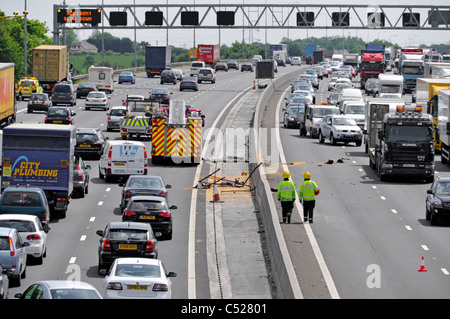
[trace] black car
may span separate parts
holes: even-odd
[[[240,68],[241,72],[245,71],[249,71],[253,72],[253,64],[250,62],[244,62],[242,63]]]
[[[75,154],[83,158],[92,157],[99,158],[103,152],[105,141],[110,138],[104,136],[104,134],[97,128],[77,128],[76,133],[76,137]]]
[[[90,82],[83,82],[78,85],[76,92],[76,98],[81,98],[85,97],[92,91],[97,91],[96,85],[94,83]]]
[[[173,227],[171,210],[177,209],[177,206],[173,205],[169,207],[165,198],[157,196],[132,196],[123,212],[122,221],[129,221],[146,222],[150,224],[155,233],[156,237],[162,236],[165,239],[172,239]]]
[[[288,128],[291,127],[297,128],[299,127],[299,123],[297,119],[298,115],[299,112],[304,113],[305,108],[305,104],[295,103],[290,103],[286,108],[284,111],[283,117],[283,121],[284,127]]]
[[[128,203],[129,199],[134,196],[159,196],[168,199],[168,189],[171,188],[171,185],[166,185],[163,180],[160,176],[140,175],[131,175],[125,184],[121,183],[119,186],[123,187],[122,192],[120,207],[124,209]]]
[[[53,105],[57,105],[61,104],[75,106],[77,102],[76,93],[73,84],[69,83],[57,83],[54,87],[52,93],[52,103]]]
[[[154,235],[151,225],[147,223],[135,222],[109,222],[104,230],[97,230],[96,234],[101,237],[98,249],[98,273],[102,269],[108,269],[116,258],[125,257],[137,257],[152,258],[156,259],[158,255],[157,241]]]
[[[426,220],[430,220],[431,225],[437,225],[441,220],[450,218],[450,177],[438,177],[427,191],[426,202]]]
[[[231,60],[227,62],[227,65],[228,69],[234,69],[239,70],[239,63],[237,61]]]
[[[161,74],[160,83],[161,84],[169,83],[176,84],[177,84],[177,77],[174,71],[172,70],[163,70]]]
[[[47,112],[50,106],[51,108],[52,104],[52,103],[47,93],[33,93],[31,97],[29,99],[27,107],[27,113],[31,113],[34,111],[45,111]]]
[[[159,102],[162,104],[170,104],[171,94],[172,94],[168,89],[164,88],[155,88],[150,92],[150,96],[149,98],[150,102]]]
[[[50,124],[74,124],[74,116],[77,114],[70,109],[70,108],[62,106],[53,106],[48,109],[45,119],[45,123]]]
[[[82,198],[88,193],[89,181],[90,179],[88,170],[92,169],[89,164],[85,164],[82,158],[78,156],[75,156],[74,164],[73,181],[73,193],[77,195]]]

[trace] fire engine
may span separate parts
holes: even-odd
[[[171,100],[169,107],[161,108],[157,109],[152,118],[152,163],[156,163],[171,159],[173,163],[177,164],[186,163],[192,163],[199,164],[201,159],[202,149],[202,129],[204,125],[205,116],[201,114],[201,110],[185,105],[185,100]]]

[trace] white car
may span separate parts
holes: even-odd
[[[167,273],[161,260],[157,259],[143,258],[117,258],[113,263],[108,273],[104,279],[104,296],[109,299],[123,299],[127,298],[134,299],[171,299],[171,289],[172,283],[169,277],[176,277],[176,273],[172,272]],[[100,274],[106,274],[106,269],[102,269]]]
[[[355,120],[349,116],[345,115],[338,115],[329,115],[325,116],[319,124],[319,133],[318,137],[320,143],[324,143],[325,139],[329,139],[331,144],[334,145],[338,142],[348,143],[352,142],[356,143],[356,146],[361,146],[362,143],[363,135],[361,128],[357,124]]]
[[[90,299],[103,299],[99,293],[92,284],[86,282],[70,280],[47,280],[45,281],[39,281],[32,284],[22,293],[15,294],[14,297],[18,299]]]
[[[299,65],[300,67],[301,63],[301,58],[299,57],[293,57],[291,60],[291,65]]]
[[[310,90],[295,90],[292,94],[299,97],[305,97],[309,99],[311,104],[312,102],[313,104],[314,97],[311,92]]]
[[[47,247],[47,234],[50,229],[47,225],[43,226],[38,216],[23,214],[4,214],[0,216],[0,227],[13,228],[17,229],[19,235],[24,243],[28,241],[29,245],[24,248],[27,255],[33,257],[37,264],[42,264],[43,259],[46,255]]]
[[[102,91],[92,91],[88,93],[88,94],[85,101],[85,110],[89,110],[92,108],[101,108],[105,110],[108,110],[110,105],[110,101],[111,97],[106,95],[106,93]]]

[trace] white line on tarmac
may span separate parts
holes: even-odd
[[[308,237],[311,243],[312,248],[316,257],[331,296],[334,299],[340,299],[340,297],[336,287],[329,271],[322,254],[312,230],[310,224],[304,224]],[[278,102],[276,110],[276,118],[275,120],[277,145],[279,145],[280,159],[282,163],[286,163],[286,160],[281,142],[279,126],[280,121],[279,116],[281,104],[284,100],[285,95],[290,88],[289,86],[281,96]],[[299,213],[302,209],[299,200],[297,195],[294,203]],[[283,164],[283,171],[289,171],[287,164]],[[302,216],[299,217],[302,218]]]

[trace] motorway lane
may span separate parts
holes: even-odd
[[[321,190],[315,210],[315,222],[311,226],[341,298],[448,298],[450,294],[448,287],[448,269],[450,269],[449,248],[445,244],[449,239],[448,226],[430,227],[429,222],[425,220],[425,194],[430,185],[419,181],[402,181],[380,182],[375,173],[368,165],[368,158],[364,151],[364,146],[357,147],[353,144],[332,146],[327,140],[324,145],[309,137],[299,137],[297,129],[280,128],[280,132],[287,163],[294,162],[301,164],[288,167],[297,185],[301,182],[304,171],[309,170]],[[448,168],[439,163],[438,155],[436,169],[439,175],[449,175]],[[424,256],[428,273],[418,272],[422,256]],[[334,160],[334,164],[322,164],[330,159]],[[321,89],[326,88],[326,81],[321,81]],[[335,163],[338,158],[344,158],[344,163]]]
[[[96,160],[86,160],[91,165],[89,193],[85,198],[74,198],[71,202],[66,219],[52,220],[50,225],[48,257],[44,259],[44,265],[30,265],[27,269],[27,278],[22,281],[22,286],[10,290],[10,298],[17,292],[21,292],[34,281],[45,279],[68,279],[75,278],[92,283],[102,293],[103,288],[102,277],[97,275],[97,250],[99,237],[95,234],[96,230],[104,228],[108,221],[120,221],[121,215],[118,207],[120,200],[120,188],[117,182],[107,183],[98,178],[98,164]],[[170,201],[179,207],[174,212],[174,235],[172,240],[158,242],[159,258],[163,260],[168,270],[178,272],[178,277],[173,279],[173,298],[187,298],[187,251],[189,216],[192,183],[196,168],[195,166],[176,167],[172,166],[149,166],[149,174],[161,175],[167,183],[172,185],[170,192]],[[178,92],[178,85],[163,85],[173,91],[173,99],[183,99],[201,109],[206,116],[206,129],[210,126],[225,105],[244,89],[253,84],[254,73],[232,71],[228,72],[219,72],[216,84],[202,83],[198,92],[188,91]],[[76,111],[75,122],[76,127],[101,127],[105,135],[113,139],[120,139],[119,132],[106,132],[106,112],[97,110],[85,111],[83,99],[79,99],[74,109]],[[111,105],[120,105],[126,94],[140,94],[147,96],[152,87],[161,86],[158,79],[148,79],[139,73],[136,85],[116,85],[115,90],[111,95]],[[26,114],[26,102],[19,102],[18,107],[18,122],[30,123],[43,122],[45,115],[41,113]],[[207,278],[201,278],[198,289],[207,291]],[[151,143],[146,141],[147,149],[150,150]],[[197,263],[201,265],[205,261],[200,259]],[[204,233],[204,227],[197,230]]]

